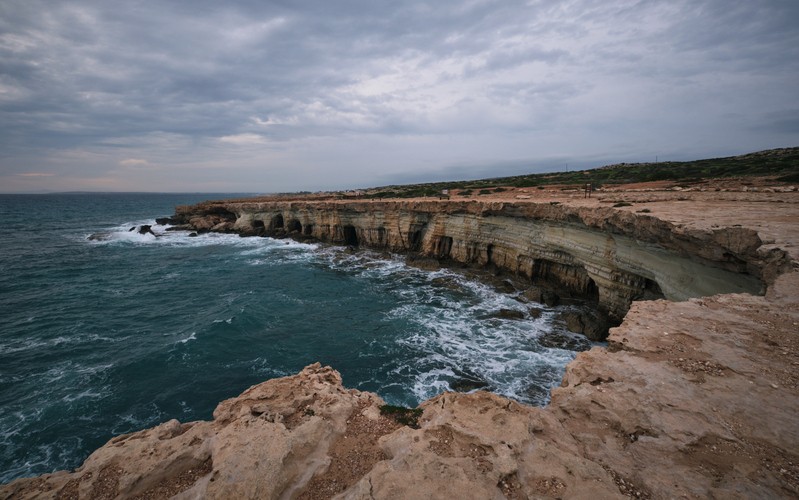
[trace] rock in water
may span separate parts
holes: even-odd
[[[606,314],[596,310],[586,309],[581,310],[570,310],[562,313],[560,317],[566,324],[569,331],[585,335],[589,339],[595,341],[602,341],[606,339],[608,335],[608,330],[612,326]]]
[[[498,311],[487,315],[483,318],[489,319],[494,318],[499,319],[520,320],[525,318],[525,314],[521,311],[510,309],[503,308]]]

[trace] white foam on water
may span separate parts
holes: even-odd
[[[221,244],[248,248],[264,246],[271,238],[243,238],[235,234],[221,233],[206,233],[190,236],[191,232],[182,230],[174,231],[167,231],[172,226],[164,226],[156,225],[153,220],[129,222],[88,234],[84,234],[82,238],[90,244],[97,245],[148,245],[198,247]],[[140,225],[151,225],[151,230],[154,234],[142,234],[138,232]]]
[[[3,343],[0,346],[0,354],[16,354],[28,351],[35,351],[44,350],[66,346],[81,345],[89,343],[102,342],[116,343],[125,339],[108,337],[97,334],[90,334],[78,333],[73,335],[61,335],[51,338],[4,339]]]
[[[17,464],[4,472],[0,477],[0,483],[5,483],[15,478],[30,475],[30,471],[37,470],[44,472],[51,472],[55,469],[65,469],[75,449],[81,448],[83,443],[82,439],[73,436],[48,445],[39,445],[31,448],[26,455],[30,457],[36,457],[36,459],[28,460]]]
[[[552,330],[556,310],[539,304],[542,314],[535,319],[528,314],[530,306],[488,285],[448,269],[429,271],[408,266],[400,256],[387,257],[371,252],[347,253],[333,246],[315,254],[331,268],[366,279],[375,286],[377,293],[390,293],[402,303],[384,315],[387,320],[405,322],[408,334],[394,341],[406,350],[419,353],[418,357],[394,369],[394,374],[413,374],[413,394],[420,401],[470,383],[527,403],[545,404],[549,389],[559,384],[566,364],[577,354],[567,349],[544,347],[537,342],[538,337]],[[517,311],[524,315],[524,319],[504,319],[495,315],[502,309]]]
[[[99,399],[106,396],[108,393],[108,391],[104,391],[100,392],[95,390],[88,389],[76,394],[69,394],[65,395],[60,399],[63,401],[69,403],[82,399]]]
[[[413,374],[413,393],[421,401],[449,389],[463,380],[485,384],[487,389],[524,402],[543,404],[540,395],[559,383],[566,364],[575,357],[575,351],[541,346],[536,339],[551,330],[556,309],[538,305],[543,312],[537,319],[528,315],[528,306],[486,284],[448,269],[430,271],[408,266],[403,257],[362,250],[351,252],[347,248],[254,237],[242,238],[234,234],[206,233],[192,238],[184,231],[167,231],[165,226],[151,225],[157,236],[141,235],[129,229],[142,223],[128,223],[111,229],[109,238],[90,243],[97,244],[175,245],[186,246],[231,245],[242,249],[238,253],[246,264],[254,266],[289,264],[320,266],[365,280],[375,293],[392,295],[401,304],[386,314],[386,320],[407,323],[406,335],[395,340],[397,347],[419,353],[404,369]],[[524,319],[505,319],[492,316],[502,309],[520,311]],[[193,334],[177,342],[184,344],[197,338]],[[214,322],[231,322],[231,318]],[[296,296],[294,302],[303,303]]]
[[[189,336],[183,339],[178,340],[177,342],[182,344],[186,344],[190,341],[196,340],[196,332],[192,332]]]
[[[152,426],[164,420],[164,413],[154,401],[144,406],[138,408],[135,414],[130,412],[118,415],[117,424],[109,431],[113,435],[117,435],[126,433]]]

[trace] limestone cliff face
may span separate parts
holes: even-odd
[[[531,408],[490,393],[444,393],[420,404],[418,425],[404,426],[381,412],[382,401],[377,395],[344,388],[334,369],[312,364],[297,375],[261,383],[218,405],[213,420],[183,423],[173,420],[154,428],[114,438],[91,455],[78,470],[22,479],[0,486],[0,499],[35,498],[338,498],[342,499],[469,498],[799,498],[799,374],[799,273],[782,251],[765,249],[754,231],[740,228],[689,230],[651,217],[605,209],[583,209],[541,204],[403,203],[294,203],[217,203],[181,208],[173,221],[199,229],[257,234],[286,231],[339,243],[357,244],[394,251],[416,251],[465,263],[490,264],[525,275],[547,276],[588,292],[594,286],[600,302],[620,308],[637,293],[683,298],[712,291],[757,286],[757,276],[769,286],[765,296],[732,293],[674,302],[659,300],[635,302],[619,327],[611,329],[607,347],[596,347],[575,357],[547,408]],[[799,240],[785,240],[795,249]]]
[[[525,277],[553,282],[594,300],[617,321],[623,317],[633,300],[648,298],[679,300],[719,293],[761,293],[761,277],[767,277],[785,260],[782,252],[762,252],[760,239],[754,230],[731,227],[710,231],[686,231],[653,217],[606,208],[576,208],[557,204],[459,201],[319,202],[218,202],[178,208],[176,218],[198,230],[234,231],[244,235],[283,234],[315,238],[322,241],[396,252],[414,252],[459,263],[494,267]]]

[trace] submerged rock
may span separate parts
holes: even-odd
[[[160,218],[156,218],[155,221],[157,225],[172,225],[177,223],[173,217],[162,217]]]
[[[484,389],[488,388],[490,384],[478,375],[466,370],[459,370],[455,369],[454,372],[456,379],[450,382],[449,385],[452,390],[458,392],[470,392],[479,389]]]
[[[600,310],[587,309],[572,309],[561,313],[560,318],[566,325],[569,331],[585,335],[589,339],[595,341],[602,341],[607,338],[609,329],[612,325],[607,315]]]
[[[551,331],[537,338],[537,342],[543,347],[564,349],[574,351],[584,351],[590,349],[592,345],[591,341],[587,339],[584,335],[568,332],[556,331]]]
[[[499,310],[482,317],[482,319],[499,319],[520,320],[525,318],[524,312],[516,310],[503,308]]]

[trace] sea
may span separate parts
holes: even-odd
[[[444,391],[485,389],[531,405],[546,405],[551,388],[560,384],[566,364],[591,343],[566,331],[557,319],[562,308],[525,303],[506,288],[459,269],[424,270],[406,264],[404,256],[327,245],[224,234],[194,236],[155,225],[155,218],[173,214],[175,206],[238,196],[230,194],[78,194],[0,195],[0,482],[79,466],[91,452],[116,435],[144,429],[174,418],[184,422],[210,418],[217,403],[267,379],[292,375],[315,361],[336,368],[349,388],[377,392],[387,403],[412,407]],[[515,319],[496,314],[503,309],[522,312],[524,318]],[[143,224],[152,224],[155,235],[129,230]]]

